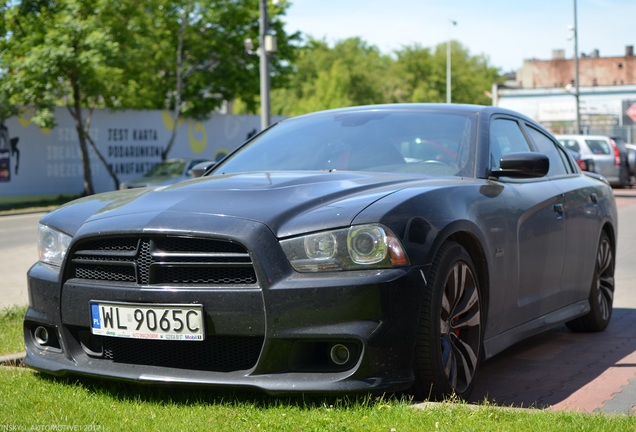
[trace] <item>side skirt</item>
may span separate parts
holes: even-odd
[[[589,301],[586,299],[552,312],[502,333],[484,341],[484,358],[489,358],[517,343],[530,337],[548,330],[573,319],[583,315],[590,311]]]

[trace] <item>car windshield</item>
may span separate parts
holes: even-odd
[[[369,171],[403,173],[418,173],[430,175],[474,175],[475,115],[457,112],[442,112],[406,110],[380,110],[336,111],[290,119],[276,125],[244,146],[216,167],[214,174],[226,174],[242,172],[326,170]]]
[[[161,162],[156,165],[147,172],[144,177],[171,176],[181,175],[186,165],[186,161],[178,160],[173,161],[169,161]]]

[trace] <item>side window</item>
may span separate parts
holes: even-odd
[[[572,153],[568,154],[562,147],[556,146],[556,148],[565,166],[567,172],[571,174],[574,173],[578,173],[579,169],[577,164]]]
[[[537,147],[538,151],[548,156],[550,165],[548,176],[554,176],[563,175],[572,172],[572,170],[568,169],[569,165],[566,161],[566,157],[553,141],[543,133],[532,127],[528,126],[529,134]]]
[[[491,164],[493,169],[498,169],[500,166],[500,160],[503,155],[518,152],[526,152],[531,150],[528,143],[517,122],[512,120],[500,118],[502,119],[496,119],[491,122],[490,137],[490,148]]]

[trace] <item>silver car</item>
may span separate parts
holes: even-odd
[[[628,183],[621,171],[621,156],[618,148],[614,142],[610,137],[601,135],[554,135],[566,149],[579,153],[581,158],[585,160],[592,160],[594,163],[594,172],[600,174],[606,178],[612,186],[619,187],[624,187]]]
[[[121,183],[120,188],[121,190],[146,187],[151,186],[162,186],[169,185],[192,178],[192,169],[197,165],[204,162],[212,163],[212,161],[204,159],[169,159],[158,163],[140,178],[133,180]]]

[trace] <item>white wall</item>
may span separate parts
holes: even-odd
[[[56,111],[57,126],[51,130],[41,130],[30,121],[31,114],[27,108],[17,116],[6,120],[0,126],[0,204],[28,197],[50,197],[81,194],[83,190],[83,172],[78,140],[73,121],[66,109],[61,108]],[[154,164],[160,161],[161,150],[167,145],[172,129],[170,114],[166,111],[120,111],[96,110],[93,114],[90,133],[97,146],[117,173],[121,182],[139,177]],[[260,116],[213,115],[210,119],[201,122],[186,119],[178,124],[175,143],[169,157],[205,158],[216,159],[239,146],[248,136],[260,130]],[[95,192],[114,190],[115,186],[107,171],[92,150],[91,165]]]

